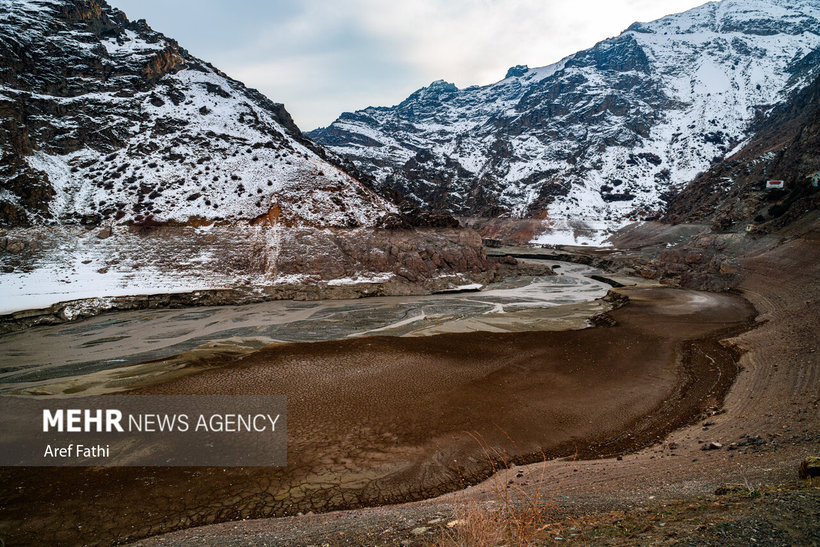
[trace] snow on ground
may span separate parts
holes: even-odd
[[[484,285],[477,283],[469,283],[460,285],[450,288],[438,291],[438,293],[450,293],[467,292],[478,291],[482,289]]]
[[[329,147],[350,157],[359,168],[383,181],[391,177],[411,199],[435,199],[440,185],[453,197],[447,202],[458,214],[475,215],[476,211],[459,209],[475,191],[476,177],[486,182],[478,187],[516,217],[531,214],[530,207],[543,199],[544,188],[556,197],[547,207],[548,217],[611,222],[653,216],[664,207],[664,193],[681,187],[744,141],[751,121],[768,105],[776,104],[817,75],[817,69],[797,65],[820,46],[820,4],[813,0],[723,0],[647,23],[636,23],[619,36],[543,68],[514,67],[505,78],[492,85],[460,89],[440,80],[414,93],[397,107],[368,108],[353,115],[345,114],[330,126]],[[595,242],[599,238],[579,237],[566,230],[555,230],[550,242]],[[406,176],[403,166],[420,150],[430,152],[420,168]],[[324,143],[321,129],[311,136]],[[569,189],[567,196],[552,185]],[[453,166],[460,165],[468,174],[461,173]],[[351,136],[340,141],[339,133]]]
[[[550,220],[545,231],[537,235],[529,243],[533,245],[555,245],[586,246],[607,247],[612,245],[607,239],[619,229],[630,223],[628,220],[615,222],[609,221],[575,220],[567,219]]]
[[[330,286],[335,286],[356,284],[363,283],[382,283],[396,277],[391,273],[382,273],[378,274],[372,273],[367,274],[360,274],[354,277],[349,277],[333,279],[326,283]]]
[[[248,296],[272,294],[293,297],[302,292],[316,298],[324,294],[355,294],[359,286],[382,284],[397,288],[409,282],[403,265],[409,257],[419,261],[421,249],[446,246],[457,255],[461,246],[447,235],[435,231],[403,234],[388,233],[367,228],[332,230],[323,228],[241,223],[186,226],[87,228],[80,226],[51,226],[4,231],[2,235],[15,251],[0,252],[0,315],[31,309],[42,309],[61,302],[84,299],[194,292],[204,290],[231,289]],[[436,269],[431,262],[412,269],[419,287],[427,290],[470,283],[474,278],[445,266]],[[402,250],[388,248],[404,236],[413,244]],[[389,251],[397,253],[395,260],[385,262],[379,255]]]
[[[19,259],[12,273],[0,273],[0,315],[23,310],[47,308],[55,303],[80,299],[190,292],[199,290],[228,288],[269,282],[268,276],[253,268],[244,273],[225,268],[215,267],[223,260],[215,255],[215,246],[203,245],[190,234],[183,233],[178,237],[158,240],[133,234],[123,234],[105,239],[96,238],[96,231],[87,232],[76,227],[48,232],[42,228],[28,235],[39,244],[37,249],[28,249],[22,253],[33,255],[29,259],[4,253],[1,262],[6,266]],[[245,240],[259,236],[255,231],[245,230]],[[237,245],[238,252],[249,252]],[[220,237],[226,238],[224,230]],[[197,231],[189,227],[188,232]]]
[[[83,299],[190,292],[199,290],[227,288],[236,281],[223,279],[224,285],[220,285],[218,277],[209,283],[202,278],[173,277],[161,271],[142,270],[137,274],[133,272],[116,272],[100,274],[90,269],[69,272],[57,267],[39,269],[29,273],[0,275],[0,315],[31,309],[43,309],[60,302]]]

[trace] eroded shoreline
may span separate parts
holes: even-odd
[[[237,306],[218,306],[171,310],[149,310],[114,313],[67,325],[45,326],[0,337],[0,394],[47,396],[88,395],[123,391],[163,381],[216,366],[229,366],[234,360],[271,344],[320,341],[365,336],[423,336],[451,332],[512,332],[534,330],[566,330],[588,327],[590,318],[611,308],[605,297],[609,286],[588,276],[598,270],[567,263],[544,262],[533,265],[517,265],[514,271],[539,275],[514,275],[485,287],[481,292],[452,293],[432,295],[319,301],[277,301]],[[554,276],[551,268],[558,268],[563,274]]]
[[[491,468],[476,438],[514,462],[534,461],[533,457],[579,454],[588,458],[639,448],[697,417],[702,409],[719,401],[735,374],[737,353],[716,343],[729,332],[747,328],[754,312],[749,304],[736,296],[657,289],[620,289],[630,295],[630,304],[611,313],[617,326],[559,333],[449,334],[418,339],[382,337],[275,347],[254,353],[228,369],[213,370],[141,390],[153,393],[286,393],[289,397],[289,466],[284,469],[189,469],[3,470],[8,519],[3,524],[5,535],[16,529],[15,537],[59,541],[123,541],[213,522],[385,504],[424,498],[457,489],[486,476]],[[53,499],[51,512],[36,509],[37,500],[46,495]],[[83,525],[81,536],[67,521]]]

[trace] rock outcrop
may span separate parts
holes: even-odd
[[[164,307],[234,305],[278,299],[316,300],[395,295],[425,294],[477,282],[484,284],[493,279],[495,266],[485,255],[477,232],[450,228],[411,230],[360,229],[344,230],[322,230],[310,227],[290,228],[242,224],[203,227],[187,226],[122,227],[87,230],[79,226],[15,229],[13,239],[0,235],[0,262],[3,299],[0,303],[0,333],[41,324],[53,324],[92,316],[106,311]]]
[[[206,62],[193,57],[175,41],[151,29],[145,21],[129,21],[123,13],[100,0],[17,0],[0,5],[0,172],[0,225],[17,226],[58,223],[98,224],[104,222],[145,224],[175,222],[228,221],[266,217],[283,224],[343,227],[371,226],[395,208],[339,168],[339,160],[303,136],[283,106],[230,78]]]
[[[542,218],[617,223],[624,219],[658,219],[669,197],[748,138],[754,123],[795,90],[806,86],[818,73],[820,6],[813,0],[723,0],[648,23],[635,23],[621,34],[544,68],[512,67],[503,80],[489,86],[461,88],[443,81],[434,82],[393,107],[373,107],[340,116],[331,126],[308,133],[310,137],[351,160],[382,191],[396,190],[423,208],[465,216]]]

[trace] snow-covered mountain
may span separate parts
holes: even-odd
[[[0,0],[0,328],[60,322],[114,308],[225,304],[280,298],[349,298],[366,295],[423,293],[486,280],[493,275],[477,234],[460,228],[453,218],[398,208],[348,174],[348,163],[303,136],[283,107],[189,54],[173,40],[151,30],[145,21],[131,21],[101,0]]]
[[[768,117],[756,124],[754,137],[737,152],[700,175],[672,198],[664,220],[677,223],[700,223],[711,222],[715,231],[742,230],[756,234],[773,232],[798,221],[801,217],[815,215],[820,205],[820,190],[814,180],[820,170],[820,75],[812,84],[793,94],[789,101],[779,104]],[[784,188],[773,190],[766,189],[766,180],[784,180]]]
[[[444,81],[433,82],[394,107],[373,107],[340,116],[331,126],[308,133],[310,137],[352,160],[358,169],[374,178],[377,185],[392,188],[425,207],[463,215],[533,217],[568,223],[586,221],[586,228],[657,215],[670,195],[747,139],[750,125],[820,73],[820,0],[722,0],[649,23],[635,23],[620,35],[543,68],[512,67],[503,80],[491,85],[461,89]]]
[[[94,224],[104,221],[151,223],[252,219],[266,215],[288,224],[348,227],[370,225],[395,208],[338,168],[326,152],[303,136],[283,107],[189,54],[174,41],[154,31],[143,21],[130,22],[122,12],[99,0],[0,0],[0,224],[19,225],[78,221]]]

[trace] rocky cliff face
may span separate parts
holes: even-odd
[[[339,169],[325,151],[303,137],[282,105],[273,102],[189,54],[174,41],[152,30],[144,21],[133,22],[101,0],[16,0],[0,2],[0,224],[15,226],[49,223],[153,223],[250,219],[260,217],[290,225],[351,227],[372,225],[395,208]]]
[[[788,101],[776,107],[767,118],[756,124],[754,137],[736,153],[719,163],[697,178],[672,199],[665,220],[672,222],[709,222],[718,231],[745,229],[754,233],[769,232],[781,228],[807,214],[816,211],[820,202],[819,188],[813,185],[811,176],[820,171],[820,78],[816,78],[811,85],[792,94]],[[781,190],[766,190],[766,180],[784,180],[785,188]]]
[[[616,223],[623,219],[656,217],[672,194],[745,141],[753,124],[796,90],[806,85],[820,71],[820,5],[814,0],[722,0],[649,23],[636,23],[619,35],[544,68],[512,67],[503,80],[489,86],[461,88],[439,80],[391,108],[373,107],[343,115],[330,126],[308,133],[312,138],[353,161],[360,170],[373,176],[374,185],[396,190],[423,207],[466,215],[527,217]]]
[[[140,21],[133,22],[101,0],[0,0],[0,315],[35,308],[58,310],[34,315],[31,323],[65,320],[102,310],[122,305],[226,304],[272,298],[354,297],[371,294],[423,293],[487,278],[492,273],[477,234],[459,229],[454,218],[419,211],[407,203],[399,209],[346,173],[342,160],[303,136],[283,106],[232,79]],[[177,295],[147,299],[132,295]],[[55,303],[80,300],[68,307]]]
[[[364,228],[335,230],[301,227],[231,224],[206,226],[122,226],[90,230],[78,225],[42,226],[0,232],[0,324],[4,315],[30,316],[22,310],[45,309],[59,302],[75,301],[71,308],[86,310],[85,316],[119,305],[112,303],[119,298],[137,295],[200,295],[196,298],[158,299],[159,304],[194,305],[226,305],[273,299],[355,298],[360,296],[421,294],[477,282],[485,283],[493,278],[493,267],[485,255],[477,232],[460,229],[388,230]],[[61,317],[53,318],[47,312],[46,321],[76,319],[74,312],[61,313]]]

